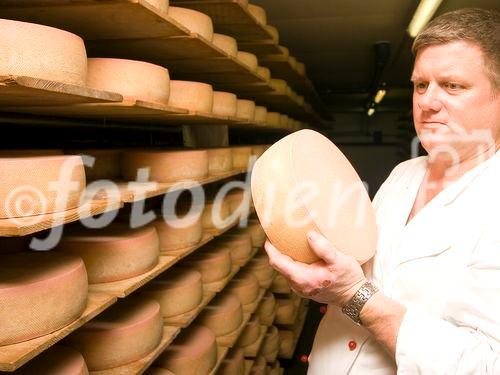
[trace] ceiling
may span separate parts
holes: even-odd
[[[388,84],[388,93],[379,110],[407,112],[411,107],[411,90],[409,82],[413,61],[410,49],[412,40],[405,31],[420,0],[251,0],[251,2],[264,7],[268,15],[268,23],[276,26],[280,33],[280,44],[288,47],[293,55],[306,63],[308,74],[325,102],[333,112],[363,111],[374,74],[375,60],[374,42],[389,41],[391,48],[391,57],[388,65],[383,74],[383,80]],[[436,15],[452,10],[465,7],[479,7],[500,10],[500,0],[444,0]]]

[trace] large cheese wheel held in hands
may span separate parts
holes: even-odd
[[[170,87],[169,106],[177,107],[191,111],[197,111],[211,113],[213,106],[213,89],[211,85],[205,83],[190,81],[170,80]]]
[[[146,62],[133,60],[110,58],[88,58],[88,64],[87,85],[95,89],[120,93],[127,100],[140,100],[164,105],[168,105],[170,88],[170,79],[168,70],[163,67]]]
[[[25,252],[16,254],[2,254],[2,259],[0,263],[0,320],[1,324],[0,335],[0,351],[2,346],[22,342],[51,333],[62,328],[71,323],[81,316],[87,304],[88,284],[84,262],[79,257],[52,252]]]
[[[213,33],[213,24],[211,18],[207,15],[198,11],[190,9],[180,7],[176,7],[170,6],[168,9],[168,15],[185,27],[191,32],[198,34],[209,41],[212,41]]]
[[[0,19],[0,52],[0,76],[26,76],[69,84],[84,86],[87,72],[87,59],[85,47],[82,38],[66,31],[42,25],[5,19]]]
[[[310,263],[317,261],[318,257],[309,247],[306,236],[310,230],[315,230],[325,236],[339,250],[353,257],[362,264],[373,256],[376,248],[377,232],[374,211],[364,185],[348,160],[334,144],[320,133],[310,130],[301,130],[283,138],[272,146],[258,159],[253,168],[251,186],[255,207],[261,223],[270,241],[281,251],[295,260]]]
[[[0,179],[2,183],[0,187],[0,219],[32,216],[70,210],[79,206],[81,194],[85,188],[85,171],[81,156],[55,156],[25,157],[16,157],[0,158]]]

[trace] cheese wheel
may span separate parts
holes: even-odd
[[[213,105],[213,87],[209,84],[198,82],[188,81],[170,80],[170,89],[169,106],[177,107],[191,111],[197,111],[211,113]]]
[[[251,152],[252,150],[250,146],[238,146],[236,147],[232,147],[233,157],[233,164],[234,168],[240,168],[244,169],[248,168],[249,162],[251,156]]]
[[[306,76],[306,67],[304,63],[302,62],[297,62],[297,64],[296,69],[299,74],[303,76]]]
[[[296,70],[297,66],[297,61],[296,57],[292,56],[289,56],[288,62],[293,69]]]
[[[18,375],[37,375],[41,374],[60,375],[88,375],[88,370],[83,357],[79,352],[71,348],[59,345],[54,345],[11,374]]]
[[[227,234],[220,236],[220,242],[226,247],[230,249],[231,255],[232,263],[239,266],[243,266],[249,259],[251,255],[252,251],[252,240],[250,234],[244,233],[237,233],[233,234]]]
[[[232,152],[231,148],[227,147],[221,148],[214,148],[208,149],[209,169],[209,175],[216,175],[225,174],[233,170],[233,163]]]
[[[335,145],[322,135],[312,130],[301,130],[283,138],[266,151],[255,164],[252,174],[252,193],[257,213],[269,240],[279,249],[295,260],[308,263],[316,262],[319,258],[310,249],[306,239],[307,233],[311,230],[315,230],[323,234],[339,250],[354,257],[358,262],[363,263],[372,257],[376,248],[377,232],[374,211],[365,188],[356,172],[347,159]],[[304,198],[300,192],[300,203],[295,199],[298,208],[290,216],[290,212],[284,213],[285,206],[290,207],[290,195],[304,189],[304,185],[313,186],[317,193]],[[266,196],[270,190],[269,183],[274,184],[272,208],[266,207],[268,200]]]
[[[278,274],[274,279],[271,286],[271,291],[275,293],[277,293],[290,294],[291,292],[290,286],[288,282],[284,276],[280,274]]]
[[[251,72],[256,72],[258,67],[258,60],[256,55],[248,52],[238,51],[237,54],[236,58],[242,63],[249,68]]]
[[[0,254],[11,253],[16,253],[28,250],[32,239],[32,237],[28,236],[23,236],[21,237],[0,237]]]
[[[257,69],[257,74],[262,77],[267,81],[271,79],[271,74],[270,70],[266,67],[258,66]]]
[[[194,269],[184,268],[178,268],[169,270],[158,277],[152,280],[141,289],[140,294],[155,300],[160,304],[162,316],[167,318],[183,314],[196,308],[201,303],[203,296],[203,287],[200,273]]]
[[[238,50],[237,43],[236,39],[230,36],[221,34],[213,33],[212,43],[222,50],[230,56],[232,57],[236,57],[237,55]]]
[[[0,219],[31,216],[66,211],[80,206],[80,198],[85,188],[85,173],[81,156],[63,156],[18,157],[0,158],[0,180],[2,184],[0,188]]]
[[[226,355],[217,373],[219,375],[245,375],[245,362],[244,353],[242,349],[236,348],[232,348]]]
[[[202,283],[211,283],[222,280],[230,274],[232,265],[231,261],[230,250],[224,247],[217,247],[212,244],[209,244],[196,252],[182,263],[197,270],[202,274]]]
[[[51,27],[30,23],[4,19],[0,19],[0,33],[1,37],[0,44],[0,75],[26,76],[69,84],[84,86],[87,72],[87,57],[83,40],[77,35]]]
[[[244,190],[238,188],[238,189],[230,191],[227,196],[227,200],[228,200],[231,213],[241,209],[244,213],[250,210],[250,208],[252,205],[251,198],[251,194],[248,189]]]
[[[251,218],[248,222],[248,228],[247,230],[251,237],[252,242],[252,246],[255,247],[259,248],[263,246],[265,242],[266,238],[266,236],[265,232],[260,224],[261,223],[257,220],[253,220]]]
[[[241,304],[237,297],[230,294],[222,293],[224,294],[218,294],[203,311],[197,320],[198,323],[210,329],[214,334],[217,337],[223,336],[233,332],[240,326],[243,320],[243,313]]]
[[[279,127],[280,125],[280,118],[281,114],[277,112],[268,112],[266,118],[267,125],[271,127]]]
[[[278,46],[278,47],[280,50],[283,56],[283,57],[288,58],[290,56],[290,52],[288,48],[283,46]]]
[[[236,117],[244,119],[249,121],[253,121],[255,117],[255,110],[256,106],[254,101],[248,100],[238,99],[237,102],[237,110]]]
[[[286,95],[286,91],[288,86],[286,81],[282,79],[278,79],[272,78],[269,83],[269,84],[278,94],[282,95]]]
[[[257,106],[255,107],[254,122],[260,124],[264,124],[266,123],[267,115],[267,108],[263,106]]]
[[[92,149],[90,150],[68,150],[64,152],[67,154],[77,154],[83,156],[94,157],[94,162],[93,166],[89,166],[85,165],[85,173],[87,181],[92,181],[104,179],[115,180],[120,178],[120,156],[121,152],[120,150],[106,149]]]
[[[253,344],[259,339],[260,335],[260,322],[259,317],[255,316],[246,324],[245,328],[240,335],[236,344],[237,347],[245,347]]]
[[[277,44],[279,43],[279,32],[277,28],[273,26],[269,25],[265,25],[264,27],[271,36],[272,40]]]
[[[169,4],[169,0],[146,0],[147,3],[149,3],[154,6],[162,13],[166,13],[168,12]]]
[[[231,213],[230,208],[229,202],[226,198],[217,204],[213,201],[209,201],[205,202],[205,204],[202,216],[202,224],[204,229],[214,230],[215,229],[223,229],[229,225],[228,219]]]
[[[115,92],[122,94],[125,100],[139,100],[167,105],[169,101],[170,82],[169,73],[166,68],[146,62],[122,59],[106,58],[88,58],[88,65],[87,85],[92,88],[100,90]]]
[[[251,4],[248,5],[248,10],[257,21],[259,23],[262,25],[266,25],[267,23],[267,15],[265,9],[259,6]]]
[[[213,34],[213,26],[212,19],[207,15],[198,11],[190,9],[170,6],[168,9],[168,16],[172,17],[176,21],[188,29],[191,33],[195,33],[201,36],[207,40],[212,42]]]
[[[144,373],[147,375],[175,375],[175,374],[168,370],[163,368],[157,367],[151,367]]]
[[[267,260],[265,264],[261,265],[255,264],[252,259],[250,262],[248,269],[258,280],[259,284],[262,288],[268,288],[271,284],[275,276],[276,272],[269,264]]]
[[[123,178],[130,181],[135,181],[139,168],[149,168],[149,180],[162,183],[173,182],[177,182],[181,180],[196,179],[205,178],[208,174],[208,154],[206,150],[189,150],[155,151],[132,151],[123,152],[121,159],[121,169]]]
[[[287,127],[289,118],[286,114],[281,114],[280,119],[280,127],[285,128]]]
[[[3,254],[0,264],[0,320],[2,327],[0,331],[0,346],[22,342],[51,333],[62,328],[71,323],[81,316],[86,307],[88,290],[87,275],[83,261],[78,257],[51,252],[27,252],[15,254]]]
[[[279,330],[280,342],[279,355],[282,356],[287,354],[293,351],[294,339],[295,337],[293,332],[288,330]]]
[[[229,293],[234,294],[240,301],[242,305],[247,305],[255,302],[258,296],[260,289],[258,281],[252,273],[243,273],[238,274],[235,278],[233,278],[227,287]]]
[[[261,348],[261,352],[268,362],[273,362],[274,359],[271,357],[276,355],[279,348],[279,336],[278,329],[274,326],[270,326],[266,334]]]
[[[117,367],[142,359],[156,348],[162,339],[163,331],[163,323],[160,313],[160,306],[155,300],[134,296],[129,296],[115,304],[73,333],[66,340],[67,344],[81,352],[84,357],[90,371],[97,371]]]
[[[87,271],[89,284],[106,283],[126,279],[143,274],[156,266],[159,258],[159,242],[158,235],[154,226],[132,229],[125,223],[113,223],[107,227],[99,229],[90,229],[83,227],[73,227],[66,230],[56,250],[62,252],[79,256],[84,260]]]
[[[297,307],[293,299],[284,299],[280,298],[276,300],[277,306],[276,316],[274,322],[277,324],[293,324],[296,311]]]
[[[256,315],[258,316],[261,323],[268,326],[273,323],[273,315],[276,309],[276,303],[273,293],[267,292],[261,301],[256,311]]]
[[[257,357],[253,364],[252,368],[249,374],[252,375],[268,375],[267,372],[266,360],[264,357],[260,356],[258,357]]]
[[[213,93],[213,105],[212,110],[213,114],[223,116],[228,116],[232,117],[236,116],[237,112],[237,95],[227,92],[215,91]]]
[[[158,233],[160,250],[163,253],[175,252],[182,249],[197,245],[202,239],[203,235],[203,228],[201,214],[201,208],[197,209],[193,208],[191,212],[187,212],[183,209],[179,212],[177,217],[173,216],[174,215],[165,217],[158,211],[158,219],[152,222]]]
[[[174,374],[191,375],[209,374],[216,364],[217,358],[217,347],[214,334],[209,329],[199,325],[192,325],[187,328],[182,330],[179,336],[166,349],[159,357],[155,363],[155,366],[171,370]]]

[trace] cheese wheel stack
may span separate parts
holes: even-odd
[[[212,43],[222,50],[228,55],[233,58],[237,56],[238,50],[236,39],[227,35],[213,33]]]
[[[250,260],[246,268],[250,272],[258,279],[259,283],[262,288],[269,288],[275,277],[276,272],[270,265],[268,256],[264,253],[260,253]]]
[[[169,103],[170,83],[169,71],[166,68],[146,62],[122,59],[108,58],[88,58],[88,64],[87,85],[93,89],[115,92],[122,94],[125,100],[139,100],[166,105]]]
[[[195,269],[201,273],[203,283],[213,283],[222,280],[230,274],[232,265],[231,260],[230,250],[221,246],[216,246],[213,244],[208,244],[194,253],[183,262],[182,267],[186,265]]]
[[[273,293],[267,292],[264,296],[256,311],[256,315],[259,317],[261,324],[267,326],[272,326],[277,307],[275,298]]]
[[[191,81],[171,80],[170,83],[170,88],[169,105],[191,111],[195,111],[207,113],[211,113],[213,106],[213,89],[211,85],[204,83]]]
[[[160,306],[155,300],[134,296],[129,296],[109,308],[69,336],[66,341],[68,345],[78,350],[84,357],[90,371],[98,371],[118,367],[141,359],[154,350],[160,343],[163,333],[163,323],[160,312]]]
[[[249,311],[252,304],[257,300],[260,290],[258,282],[256,278],[250,273],[240,272],[237,276],[233,278],[227,287],[227,291],[237,297],[241,303],[242,307],[245,312]]]
[[[288,282],[285,277],[284,277],[280,274],[278,274],[274,279],[271,286],[271,289],[270,289],[273,293],[288,294],[292,293],[290,286]]]
[[[80,86],[85,86],[87,71],[87,57],[83,40],[79,36],[56,28],[30,23],[4,19],[0,19],[0,33],[1,37],[0,44],[0,76],[26,76]]]
[[[277,307],[276,316],[274,322],[277,324],[281,324],[290,325],[294,323],[294,319],[296,315],[296,312],[298,307],[296,303],[293,299],[283,298],[276,299]]]
[[[245,361],[244,354],[243,350],[236,348],[232,348],[226,355],[217,373],[219,375],[245,375]]]
[[[0,187],[0,219],[24,217],[65,211],[76,208],[80,205],[80,199],[85,187],[85,172],[81,156],[30,156],[24,157],[21,152],[19,157],[0,158],[0,179],[2,183]]]
[[[118,281],[141,275],[155,267],[158,263],[159,255],[159,242],[158,235],[153,225],[134,229],[123,223],[114,223],[102,229],[89,229],[82,226],[67,228],[56,250],[68,254],[79,256],[85,263],[88,275],[89,284],[97,284]]]
[[[1,324],[0,335],[0,346],[22,342],[51,333],[64,327],[78,319],[86,308],[88,289],[87,275],[83,261],[79,257],[52,252],[25,252],[14,254],[2,254],[2,259],[0,263],[0,275],[2,275],[0,283],[0,320]]]
[[[157,301],[160,305],[161,313],[164,318],[169,318],[184,314],[196,308],[202,302],[203,294],[202,275],[197,270],[186,268],[176,268],[167,271],[158,277],[149,282],[141,289],[140,294]]]
[[[181,180],[196,179],[200,179],[208,176],[208,154],[206,150],[182,150],[160,151],[131,151],[123,152],[121,160],[121,169],[123,178],[129,181],[135,181],[137,176],[138,170],[142,168],[148,168],[149,172],[149,180],[161,183],[177,182]]]
[[[233,332],[239,328],[243,320],[243,313],[241,304],[237,297],[236,297],[231,294],[222,293],[224,294],[218,294],[203,311],[197,320],[198,323],[210,329],[216,337],[224,336]]]
[[[247,347],[255,343],[259,339],[261,330],[260,329],[260,321],[257,316],[253,316],[251,320],[249,321],[240,335],[236,343],[236,347],[243,348]]]
[[[280,345],[280,339],[278,329],[274,326],[270,326],[264,338],[260,353],[264,357],[267,362],[274,362],[276,359],[279,351]]]
[[[170,6],[168,9],[168,16],[172,17],[176,21],[188,29],[191,33],[195,33],[199,35],[209,41],[212,41],[213,35],[213,24],[211,18],[205,14],[197,11],[185,8],[178,7],[174,7]]]
[[[211,148],[207,150],[208,154],[209,174],[212,175],[218,175],[225,174],[233,170],[233,162],[232,149],[228,147],[223,147],[219,148]]]
[[[241,266],[245,265],[249,259],[251,255],[252,251],[252,242],[250,234],[246,233],[236,233],[230,232],[229,234],[225,234],[219,237],[217,243],[220,243],[221,245],[230,249],[232,262],[234,265]]]
[[[154,365],[156,367],[167,369],[175,374],[192,375],[205,374],[209,374],[216,364],[217,356],[217,348],[215,336],[211,330],[205,327],[197,325],[190,325],[187,329],[183,329],[180,334],[157,359]]]
[[[233,117],[237,115],[237,104],[238,100],[236,95],[228,92],[214,91],[213,94],[213,104],[212,111],[214,115],[225,116]]]

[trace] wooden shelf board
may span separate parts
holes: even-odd
[[[4,112],[4,108],[30,106],[46,106],[67,105],[84,103],[115,102],[119,102],[123,99],[120,94],[91,89],[91,88],[36,78],[23,76],[2,75],[0,78],[0,110]]]
[[[124,206],[119,200],[103,200],[99,199],[90,201],[77,208],[61,212],[28,217],[0,219],[0,236],[11,237],[28,235],[54,227],[101,214],[107,212],[116,210]]]
[[[86,323],[117,301],[116,297],[100,293],[96,293],[90,292],[88,296],[87,306],[81,317],[74,322],[63,328],[50,334],[24,342],[0,347],[0,371],[14,371],[30,360],[62,339]]]
[[[145,357],[137,361],[115,368],[99,371],[92,371],[91,375],[136,375],[143,374],[172,342],[176,338],[180,331],[180,328],[167,326],[163,326],[163,336],[161,341],[157,348]]]
[[[261,325],[260,328],[260,334],[258,339],[253,343],[245,347],[242,347],[244,354],[245,358],[253,358],[257,357],[264,340],[266,332],[267,332],[268,328],[267,326]]]
[[[244,42],[244,41],[238,43],[238,47],[240,50],[256,54],[259,57],[267,55],[279,55],[283,53],[276,42],[272,40],[256,40],[254,41],[248,41]]]
[[[217,346],[217,359],[216,363],[214,367],[209,374],[211,375],[215,375],[219,369],[229,350],[229,348],[220,346]]]
[[[164,324],[166,325],[175,326],[181,328],[186,328],[192,323],[205,307],[209,304],[211,300],[215,297],[216,293],[207,291],[204,291],[203,298],[199,306],[192,310],[183,314],[176,316],[172,317],[164,318]]]

